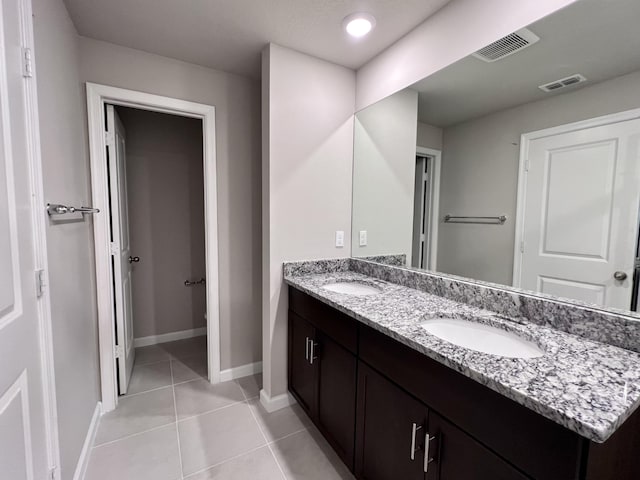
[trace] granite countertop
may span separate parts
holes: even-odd
[[[640,403],[640,354],[617,347],[589,340],[551,328],[508,318],[497,313],[460,303],[414,289],[386,282],[350,271],[285,276],[286,283],[330,305],[346,314],[474,380],[590,440],[603,443],[633,412]],[[443,317],[468,319],[510,331],[536,343],[545,353],[542,357],[527,359],[507,358],[479,352],[460,347],[427,333],[420,325],[425,320]],[[320,287],[336,281],[357,281],[376,286],[383,290],[379,294],[359,296],[336,293]]]

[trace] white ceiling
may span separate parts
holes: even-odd
[[[527,27],[541,38],[539,42],[513,55],[493,63],[487,63],[470,56],[411,86],[419,92],[419,117],[421,122],[443,127],[452,125],[511,107],[565,93],[640,69],[640,0],[582,0]],[[589,81],[551,94],[540,91],[537,86],[577,73],[585,75]]]
[[[326,0],[64,0],[74,23],[80,35],[225,71],[253,76],[260,76],[260,52],[267,43],[272,42],[354,69],[358,68],[426,19],[451,0]],[[377,20],[377,27],[366,37],[358,40],[348,37],[342,27],[342,20],[349,14],[362,11],[373,14]]]

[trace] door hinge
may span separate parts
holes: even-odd
[[[112,133],[111,132],[105,131],[105,142],[108,147],[114,143],[114,137]]]
[[[521,253],[524,253],[525,249],[525,243],[526,242],[522,241],[520,243],[520,249]]]
[[[110,254],[115,256],[119,254],[119,247],[116,243],[112,242],[110,242],[109,246]]]
[[[22,50],[22,74],[24,78],[29,78],[33,77],[33,63],[32,52],[31,48],[23,47]]]
[[[124,349],[122,345],[116,345],[115,348],[115,354],[116,358],[124,358]]]
[[[45,271],[42,269],[40,269],[35,271],[36,290],[36,294],[37,298],[41,298],[44,293],[46,287],[45,278]]]
[[[530,160],[527,158],[525,161],[525,172],[528,172],[530,168]]]

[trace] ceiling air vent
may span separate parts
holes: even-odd
[[[497,61],[524,49],[533,44],[539,41],[539,37],[525,27],[496,41],[474,53],[473,56],[487,62],[493,62]]]
[[[583,75],[579,74],[575,74],[568,77],[563,78],[537,87],[546,92],[551,92],[573,85],[584,82],[587,80]]]

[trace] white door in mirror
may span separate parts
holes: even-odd
[[[515,279],[514,286],[609,307],[630,309],[631,301],[640,194],[640,166],[638,160],[640,129],[640,119],[626,121],[566,132],[553,132],[530,141],[528,149],[529,166],[526,179],[520,279]]]

